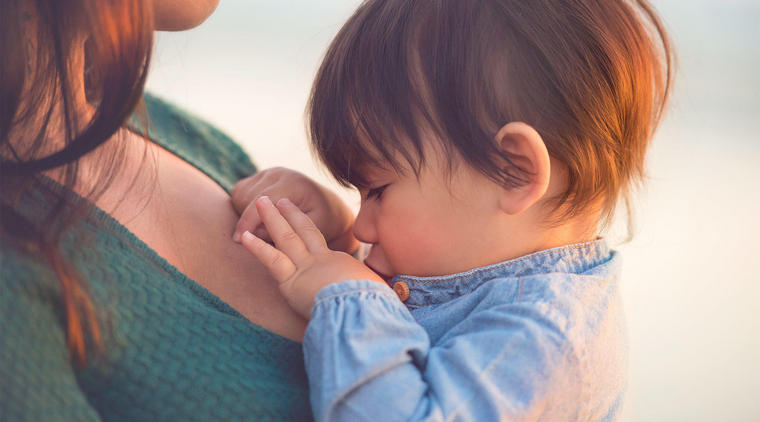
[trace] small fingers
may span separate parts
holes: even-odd
[[[253,198],[251,197],[253,193],[253,175],[237,182],[230,191],[230,197],[233,207],[237,213],[241,213],[247,206]]]
[[[269,186],[266,182],[269,172],[268,169],[258,172],[237,182],[230,191],[230,195],[233,207],[237,213],[241,213],[247,208],[249,204],[262,194],[262,190]]]
[[[283,253],[269,244],[253,235],[246,230],[241,237],[242,243],[246,249],[258,259],[268,270],[276,280],[280,283],[287,281],[293,274],[297,270],[292,261]]]
[[[302,239],[276,207],[272,203],[268,196],[263,196],[255,201],[258,213],[277,248],[290,258],[293,262],[299,262],[308,256],[309,252]]]
[[[326,241],[323,235],[310,218],[297,207],[287,198],[283,198],[277,202],[277,207],[285,218],[301,239],[309,251],[313,253],[323,251],[327,249]]]
[[[255,201],[248,203],[248,205],[242,213],[236,225],[236,227],[233,233],[233,241],[240,242],[242,233],[245,231],[249,231],[254,232],[261,222],[258,212],[255,205]],[[261,231],[259,231],[254,233],[260,238]]]

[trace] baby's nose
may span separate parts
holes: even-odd
[[[372,244],[377,242],[377,237],[373,219],[371,215],[371,211],[363,205],[360,209],[353,226],[353,234],[360,242]]]

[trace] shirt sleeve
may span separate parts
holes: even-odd
[[[323,288],[317,296],[303,344],[310,387],[312,407],[317,421],[336,421],[551,420],[577,420],[577,404],[582,398],[577,374],[571,374],[573,366],[565,364],[574,354],[562,349],[562,331],[539,310],[508,304],[491,303],[474,309],[433,346],[424,328],[420,326],[390,288],[377,282],[360,280],[340,282]],[[558,390],[564,395],[559,403]]]
[[[0,420],[28,421],[100,421],[99,414],[89,403],[78,384],[68,354],[65,333],[61,325],[62,320],[56,311],[58,296],[54,289],[41,285],[39,279],[19,277],[19,273],[9,270],[7,261],[3,263],[3,275],[0,285]]]

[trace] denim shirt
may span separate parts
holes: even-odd
[[[390,283],[406,283],[410,292],[404,303],[390,286],[366,280],[351,280],[329,285],[317,293],[303,343],[313,411],[316,420],[343,421],[495,421],[500,420],[607,421],[618,417],[625,385],[626,349],[623,317],[618,285],[619,255],[600,240],[551,249],[453,275],[431,277],[395,276]]]

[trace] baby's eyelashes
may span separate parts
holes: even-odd
[[[366,198],[367,200],[374,199],[379,199],[382,195],[383,191],[389,186],[389,184],[385,184],[385,185],[370,189],[367,191]]]

